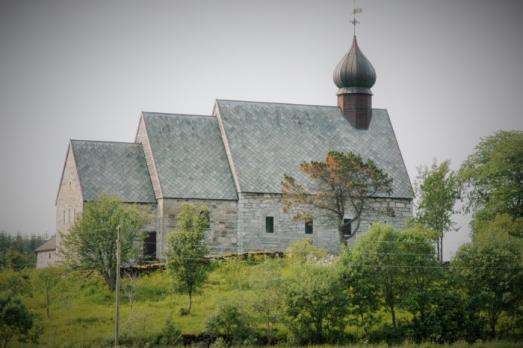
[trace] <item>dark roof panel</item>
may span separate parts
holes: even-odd
[[[70,140],[78,172],[84,200],[91,201],[98,199],[100,195],[105,194],[117,197],[124,202],[149,203],[156,203],[142,145],[133,143],[108,142],[77,140]]]
[[[170,198],[185,198],[206,199],[237,200],[237,195],[221,136],[216,117],[212,116],[206,116],[167,114],[144,112],[143,116],[160,183],[163,196]]]
[[[288,174],[304,182],[308,181],[298,169],[301,161],[324,160],[329,151],[351,151],[359,154],[364,158],[372,159],[376,164],[393,178],[393,190],[392,197],[403,198],[412,198],[413,194],[410,181],[386,110],[374,109],[371,122],[368,130],[355,129],[344,117],[338,107],[218,100],[217,103],[227,137],[239,182],[240,192],[280,193],[283,175]]]
[[[36,252],[52,251],[56,250],[56,239],[54,235],[52,238],[45,242],[34,251]]]

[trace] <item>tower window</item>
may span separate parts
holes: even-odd
[[[313,221],[312,219],[305,222],[305,234],[313,234]]]
[[[274,233],[274,217],[272,216],[266,216],[265,221],[265,225],[266,233]]]
[[[342,229],[345,236],[351,236],[352,234],[352,224],[351,226],[352,220],[350,219],[343,219],[343,225]]]

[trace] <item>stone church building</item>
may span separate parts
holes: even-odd
[[[361,51],[354,36],[353,45],[334,70],[334,82],[338,89],[336,106],[305,105],[229,100],[216,100],[211,115],[194,115],[141,112],[134,143],[79,140],[70,140],[56,202],[56,231],[66,232],[81,213],[85,203],[95,200],[102,194],[115,195],[125,202],[150,206],[156,219],[146,230],[148,234],[143,252],[161,258],[169,231],[175,226],[175,218],[182,203],[187,202],[206,205],[210,213],[209,246],[212,253],[217,254],[256,251],[283,250],[294,241],[308,239],[319,247],[334,251],[339,249],[338,229],[332,222],[315,216],[311,224],[296,222],[281,209],[281,182],[285,173],[301,181],[306,180],[299,170],[300,161],[324,160],[329,151],[351,151],[372,160],[393,179],[393,194],[372,199],[361,216],[360,234],[375,222],[385,222],[401,228],[412,213],[412,188],[387,110],[372,108],[372,88],[376,79],[375,69]],[[53,245],[59,250],[61,243],[59,232]],[[348,228],[347,235],[349,242],[357,238]],[[346,217],[348,227],[354,215],[349,213]]]

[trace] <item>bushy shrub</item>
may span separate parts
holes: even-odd
[[[38,330],[34,330],[34,316],[20,300],[11,295],[3,294],[0,297],[0,342],[3,347],[7,347],[8,343],[15,338],[20,342],[25,342],[30,341],[36,343],[41,332]]]
[[[241,344],[253,340],[254,332],[251,326],[251,319],[237,304],[227,303],[220,306],[216,312],[208,318],[205,331],[212,337],[217,338],[221,338],[228,344]]]
[[[287,325],[294,341],[301,344],[336,342],[340,342],[343,338],[348,307],[348,297],[338,271],[335,267],[306,264],[295,267],[291,276],[286,280],[284,288],[284,300],[286,305]]]
[[[428,340],[434,343],[443,344],[451,344],[459,340],[465,340],[471,343],[482,337],[482,329],[484,324],[471,308],[472,304],[465,298],[451,289],[447,289],[433,293],[431,299],[432,305],[426,313],[422,316],[414,317],[410,326],[410,332],[409,336],[416,342],[420,342]]]
[[[287,255],[291,260],[300,262],[304,262],[308,260],[315,259],[319,259],[324,257],[328,254],[326,251],[313,245],[311,241],[307,240],[300,240],[293,243],[288,247],[286,251]]]
[[[172,346],[176,344],[181,342],[180,340],[181,336],[181,332],[174,324],[169,317],[166,321],[165,325],[160,334],[156,338],[155,344],[160,345]]]

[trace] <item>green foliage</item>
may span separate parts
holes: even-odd
[[[423,314],[424,315],[414,317],[411,324],[411,331],[410,336],[418,343],[428,340],[438,344],[453,343],[464,338],[467,342],[471,343],[482,337],[482,331],[483,323],[472,308],[473,304],[469,301],[467,297],[455,290],[449,283],[445,283],[444,286],[439,288],[431,293],[431,304]]]
[[[498,214],[506,213],[515,218],[523,218],[523,131],[499,131],[482,139],[473,152],[462,165],[459,174],[461,181],[467,186],[467,209],[476,211],[476,218],[484,220],[491,220]]]
[[[20,342],[25,342],[29,340],[33,341],[35,344],[38,339],[38,332],[31,331],[34,325],[34,316],[20,300],[10,295],[4,295],[0,295],[0,344],[5,348],[12,339],[16,338]]]
[[[336,267],[304,264],[294,268],[290,276],[285,279],[284,292],[284,298],[287,317],[287,325],[295,340],[299,343],[314,343],[337,342],[342,340],[346,323],[348,299],[339,273]]]
[[[399,307],[410,311],[414,317],[423,315],[430,305],[432,288],[442,275],[442,270],[435,259],[431,242],[433,236],[431,232],[419,226],[415,226],[402,231],[396,231],[391,226],[380,224],[374,224],[365,235],[360,238],[352,249],[346,249],[342,256],[343,273],[345,282],[350,291],[352,310],[356,316],[356,321],[362,325],[367,335],[371,326],[375,323],[374,314],[378,308],[384,306],[390,313],[393,327],[397,328],[397,312]]]
[[[34,268],[36,261],[34,250],[46,241],[40,236],[34,236],[26,237],[19,234],[13,236],[4,231],[0,231],[0,269],[9,268],[16,270],[20,270],[26,268]]]
[[[282,182],[282,201],[286,212],[297,210],[294,215],[294,219],[305,220],[312,218],[314,209],[319,210],[335,222],[338,228],[339,240],[342,245],[346,244],[343,228],[346,209],[350,207],[354,214],[353,220],[357,223],[353,231],[355,233],[359,230],[360,218],[366,202],[377,194],[390,194],[392,190],[392,178],[381,170],[372,160],[365,160],[355,153],[349,152],[345,153],[330,151],[324,161],[302,162],[300,166],[301,172],[309,178],[313,187],[309,188],[297,182],[293,177],[285,175]]]
[[[277,332],[276,327],[281,321],[283,316],[281,309],[283,305],[283,300],[281,290],[283,283],[281,272],[281,265],[271,260],[265,262],[256,268],[256,273],[251,281],[252,288],[256,293],[256,297],[252,303],[253,318],[264,328],[264,333],[268,344],[272,344],[275,338]]]
[[[491,238],[495,238],[499,240],[508,240],[518,245],[523,247],[523,241],[517,240],[513,237],[523,237],[523,218],[515,218],[508,214],[499,214],[492,220],[476,220],[473,225],[474,232],[473,236],[473,240],[478,242],[487,243]]]
[[[208,250],[205,239],[205,232],[209,224],[209,216],[207,208],[203,207],[197,207],[190,204],[183,204],[177,218],[177,226],[174,231],[170,233],[168,243],[168,257],[167,266],[175,278],[177,290],[185,292],[189,295],[189,302],[187,310],[187,315],[191,310],[193,293],[205,283],[210,269],[209,261],[206,257],[208,253]]]
[[[157,337],[155,344],[159,345],[172,346],[180,342],[181,335],[181,331],[176,327],[171,318],[168,318],[165,323],[165,325],[160,333]]]
[[[27,272],[18,272],[8,269],[0,272],[0,293],[6,293],[12,295],[19,296],[30,295],[32,291],[31,283],[30,278]]]
[[[287,248],[286,253],[289,258],[296,261],[300,262],[304,262],[312,260],[317,260],[322,258],[326,256],[327,252],[320,248],[314,246],[311,241],[307,240],[300,240],[293,243]]]
[[[69,233],[62,235],[64,247],[61,251],[69,266],[79,269],[93,270],[98,272],[104,279],[110,289],[114,291],[116,276],[116,243],[118,227],[120,229],[121,259],[123,264],[137,258],[137,240],[142,236],[139,232],[150,220],[150,215],[148,210],[137,205],[124,204],[115,197],[101,196],[97,201],[86,203],[81,217],[71,228]]]
[[[221,338],[229,344],[241,344],[252,338],[253,332],[251,325],[251,319],[239,305],[232,303],[225,303],[218,307],[217,311],[209,317],[206,323],[205,331],[214,338]]]
[[[500,235],[491,233],[489,238],[485,238],[466,244],[460,248],[452,263],[452,269],[471,300],[478,304],[478,308],[486,314],[492,338],[496,336],[496,329],[499,317],[504,312],[511,313],[516,311],[523,303],[523,279],[522,250],[521,245]]]
[[[450,161],[444,161],[439,164],[433,163],[431,167],[420,168],[416,190],[418,200],[415,221],[432,229],[438,233],[437,254],[441,264],[443,261],[443,235],[453,227],[452,218],[454,212],[454,205],[460,194],[460,185],[456,174],[450,169]]]
[[[43,298],[43,302],[45,306],[46,310],[46,317],[50,319],[51,315],[50,310],[51,304],[57,296],[57,291],[60,289],[62,277],[63,279],[64,270],[60,268],[54,267],[47,267],[49,268],[40,269],[34,272],[33,282],[33,288],[38,289]]]

